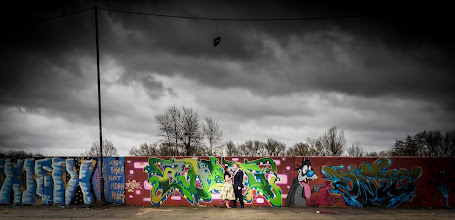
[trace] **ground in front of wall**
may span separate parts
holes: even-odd
[[[387,208],[289,208],[281,207],[277,208],[267,207],[251,207],[231,209],[220,207],[143,207],[121,205],[121,206],[90,207],[56,206],[0,206],[0,219],[22,219],[27,218],[36,219],[41,218],[64,219],[77,219],[81,218],[88,219],[116,218],[121,219],[156,219],[165,220],[178,219],[182,220],[201,219],[275,219],[358,219],[362,220],[369,219],[448,219],[452,220],[455,219],[455,209],[409,209],[399,208],[395,209]]]

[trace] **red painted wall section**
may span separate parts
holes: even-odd
[[[307,200],[307,206],[322,206],[383,207],[455,207],[455,171],[453,163],[454,158],[393,157],[389,158],[362,158],[340,157],[311,157],[305,159],[311,163],[314,173],[319,178],[308,180],[308,185],[312,191],[315,186],[322,185],[318,192],[312,192]],[[303,157],[295,157],[296,168],[303,163],[309,164],[303,161]]]
[[[223,205],[224,201],[218,197],[223,184],[223,166],[227,164],[232,167],[236,162],[244,172],[244,188],[243,193],[246,206],[289,206],[312,207],[324,206],[381,207],[455,207],[455,172],[452,158],[397,157],[387,158],[316,157],[274,157],[270,158],[246,157],[125,157],[125,203],[132,205],[178,206],[201,205]]]
[[[152,187],[148,182],[148,173],[144,172],[144,168],[148,165],[148,161],[149,157],[126,157],[125,160],[125,203],[131,205],[137,205],[146,206],[151,205],[150,195],[150,191]]]
[[[220,205],[224,203],[219,196],[224,181],[223,170],[223,166],[226,164],[232,167],[235,163],[239,164],[244,173],[244,183],[245,187],[243,190],[244,199],[247,206],[282,206],[286,201],[286,196],[289,190],[289,181],[293,179],[294,158],[290,157],[277,157],[267,158],[251,157],[247,158],[243,157],[157,157],[150,158],[146,157],[126,157],[125,162],[125,200],[127,204],[136,205],[153,205],[157,206],[166,205],[178,206],[199,205]]]

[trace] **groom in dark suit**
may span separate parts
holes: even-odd
[[[235,169],[233,181],[234,192],[236,200],[234,200],[233,208],[236,208],[237,204],[237,199],[239,199],[241,207],[242,208],[244,208],[244,204],[242,191],[243,185],[243,171],[240,170],[238,164],[234,164],[234,171]]]

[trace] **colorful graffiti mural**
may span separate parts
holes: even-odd
[[[103,163],[103,171],[105,182],[105,187],[104,185],[105,193],[105,197],[107,201],[119,204],[125,203],[125,178],[124,167],[125,157],[107,157],[109,158],[104,158]],[[96,169],[92,182],[97,198],[101,198],[101,189],[99,180],[101,176],[101,172],[100,169]]]
[[[284,166],[282,162],[286,163],[286,158],[272,159],[274,158],[226,158],[214,157],[186,158],[154,157],[139,161],[135,157],[126,159],[126,169],[131,168],[126,180],[126,199],[127,203],[132,202],[139,205],[144,204],[144,202],[157,206],[169,204],[178,205],[218,205],[222,203],[219,195],[224,183],[223,167],[225,164],[231,167],[235,164],[239,164],[240,168],[244,173],[243,181],[245,186],[243,190],[245,204],[256,205],[281,206],[283,201],[283,189],[278,185],[283,185],[286,191],[287,177],[290,172],[291,166]],[[148,193],[148,198],[144,197],[143,193]],[[146,177],[141,172],[146,173]]]
[[[0,204],[7,204],[42,205],[50,205],[57,204],[61,205],[84,204],[91,204],[101,196],[95,194],[101,192],[95,187],[99,185],[99,176],[94,176],[95,172],[100,172],[97,165],[98,158],[64,158],[56,157],[54,158],[28,158],[24,159],[6,158],[0,158],[1,182],[0,187]],[[111,193],[114,189],[110,186],[106,191],[106,198],[111,201],[119,203],[123,203],[124,199],[120,200]],[[122,164],[120,173],[115,180],[105,181],[109,184],[118,183],[124,185],[123,165]],[[124,159],[109,158],[105,160],[109,163],[115,161],[123,163]],[[111,176],[112,172],[108,170],[104,172],[106,176]],[[118,193],[124,194],[123,187]]]
[[[228,161],[230,160],[223,159],[223,164],[228,164],[231,168],[235,163],[239,164],[240,168],[244,173],[244,177],[243,184],[245,186],[244,193],[244,198],[246,204],[251,204],[253,199],[253,194],[263,196],[265,200],[269,202],[271,206],[281,206],[282,202],[282,190],[276,183],[281,180],[277,173],[277,169],[276,164],[274,160],[270,158],[255,159],[257,160],[248,161],[248,159],[244,159],[244,163],[234,162]]]
[[[320,157],[167,157],[110,157],[104,159],[104,165],[101,170],[99,158],[67,157],[35,157],[31,158],[0,158],[0,204],[33,205],[63,205],[92,204],[101,198],[100,176],[102,171],[105,179],[104,193],[108,201],[122,204],[146,206],[224,206],[225,202],[219,198],[224,181],[223,166],[238,164],[243,172],[243,190],[245,206],[289,206],[312,207],[327,206],[344,207],[348,206],[357,207],[375,206],[382,207],[455,207],[455,176],[453,158],[401,157],[384,158]]]
[[[330,185],[333,189],[329,189],[330,193],[342,195],[347,204],[353,207],[376,206],[396,207],[404,202],[411,202],[415,196],[417,188],[414,183],[422,176],[422,170],[419,166],[412,169],[388,169],[391,163],[390,159],[377,159],[372,165],[368,161],[361,164],[358,169],[355,165],[350,165],[347,172],[343,170],[343,166],[326,166],[322,167],[322,173],[326,176],[325,179],[331,181]]]
[[[218,164],[218,159],[212,157],[208,160],[200,160],[189,158],[178,159],[172,158],[167,160],[156,158],[150,158],[148,164],[143,171],[149,174],[148,183],[152,186],[151,193],[151,201],[153,205],[161,205],[168,197],[172,193],[178,192],[191,204],[197,204],[199,201],[210,202],[212,198],[212,193],[216,193],[222,188],[223,182],[223,168]]]
[[[294,178],[292,185],[290,189],[289,194],[286,200],[286,206],[294,206],[307,207],[307,201],[314,192],[319,192],[324,185],[320,184],[321,185],[314,185],[312,190],[309,184],[309,182],[318,179],[318,175],[314,173],[314,171],[311,165],[309,158],[303,158],[301,164],[295,169],[299,172],[296,178]]]
[[[201,159],[185,158],[179,159],[171,158],[167,160],[156,158],[149,158],[149,164],[143,170],[149,174],[148,183],[152,185],[151,194],[151,201],[153,205],[161,205],[168,197],[172,192],[174,196],[176,192],[180,194],[191,204],[196,204],[200,201],[208,203],[212,201],[212,193],[219,193],[223,186],[224,179],[222,166],[220,164],[218,158],[211,157],[207,160]],[[254,192],[262,196],[273,206],[281,206],[281,189],[275,183],[278,178],[276,171],[276,163],[270,158],[263,158],[257,160],[249,161],[245,159],[244,163],[233,162],[223,159],[223,164],[227,164],[231,166],[236,163],[240,165],[240,169],[244,171],[245,199],[247,204],[252,202]],[[266,175],[272,175],[268,180]]]
[[[435,205],[432,194],[427,186],[433,178],[424,172],[433,161],[437,161],[442,165],[447,166],[451,160],[447,158],[361,158],[339,157],[275,157],[269,158],[231,157],[125,157],[125,164],[126,181],[125,186],[126,203],[133,205],[178,206],[199,205],[206,205],[223,206],[224,202],[219,197],[219,191],[222,187],[223,178],[222,167],[225,163],[232,167],[236,162],[244,172],[244,186],[243,193],[246,206],[299,206],[303,207],[334,206],[340,207],[347,206],[424,207]],[[455,202],[449,195],[447,205],[452,208]],[[445,185],[441,183],[435,188],[438,196],[439,189]],[[446,205],[437,203],[438,206]]]

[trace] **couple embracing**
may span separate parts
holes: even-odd
[[[221,199],[225,200],[226,202],[226,206],[227,208],[231,208],[229,204],[230,200],[234,200],[234,203],[233,208],[236,208],[237,204],[237,200],[238,198],[242,209],[243,207],[244,209],[244,204],[242,191],[243,185],[243,171],[240,170],[238,164],[234,164],[234,172],[232,176],[230,172],[229,171],[229,166],[225,164],[224,171],[224,178],[225,182],[223,186],[222,190],[220,194]]]

